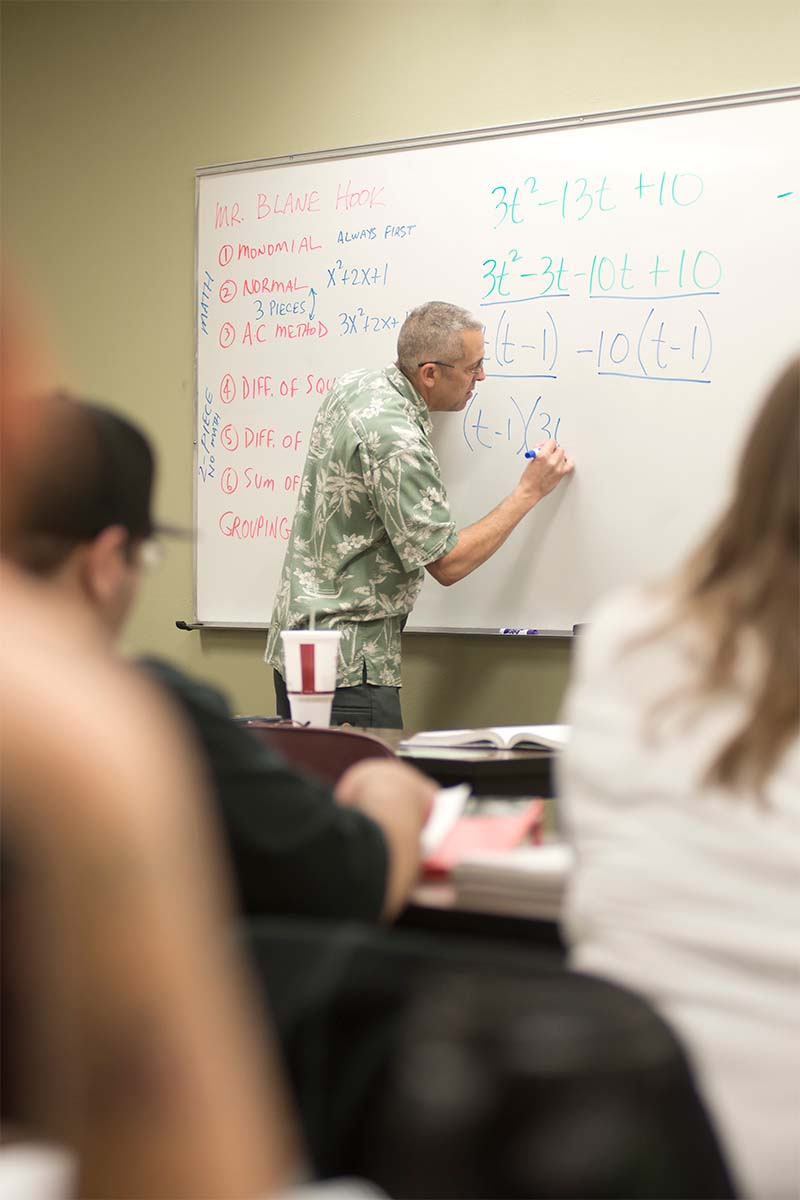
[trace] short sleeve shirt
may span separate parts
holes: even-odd
[[[431,418],[423,398],[395,365],[377,371],[357,371],[341,378],[323,401],[312,428],[299,497],[267,640],[265,661],[282,671],[280,630],[308,627],[313,612],[316,627],[340,630],[342,635],[337,686],[354,686],[364,681],[379,685],[400,686],[400,632],[422,586],[425,566],[451,550],[458,539],[431,439]]]

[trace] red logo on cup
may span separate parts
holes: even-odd
[[[300,644],[301,678],[301,688],[303,693],[316,693],[315,680],[314,646],[313,643]]]

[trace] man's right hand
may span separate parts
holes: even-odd
[[[527,462],[518,485],[522,492],[535,503],[554,489],[563,477],[574,470],[574,462],[557,442],[551,439],[536,448],[536,457]]]
[[[536,457],[529,460],[519,481],[509,496],[481,520],[459,532],[456,545],[439,559],[427,564],[426,570],[442,585],[449,586],[464,578],[496,552],[516,526],[542,498],[555,488],[562,478],[574,470],[574,462],[553,439],[536,448]]]

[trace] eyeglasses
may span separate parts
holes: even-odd
[[[155,538],[151,537],[142,541],[138,547],[138,565],[147,570],[152,570],[156,569],[160,566],[163,559],[163,550],[161,545]]]
[[[429,360],[426,362],[421,362],[417,364],[419,369],[425,365],[436,365],[449,368],[462,370],[466,374],[476,377],[482,373],[484,365],[483,357],[477,364],[471,367],[464,367],[436,360]]]

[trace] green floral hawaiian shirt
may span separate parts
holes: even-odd
[[[367,683],[400,686],[400,627],[412,608],[424,579],[424,566],[451,551],[458,539],[431,439],[431,416],[421,396],[396,366],[374,371],[356,371],[340,379],[323,401],[312,428],[298,502],[268,634],[265,661],[283,671],[280,630],[308,627],[312,612],[317,627],[341,630],[338,687],[361,684],[365,665]]]

